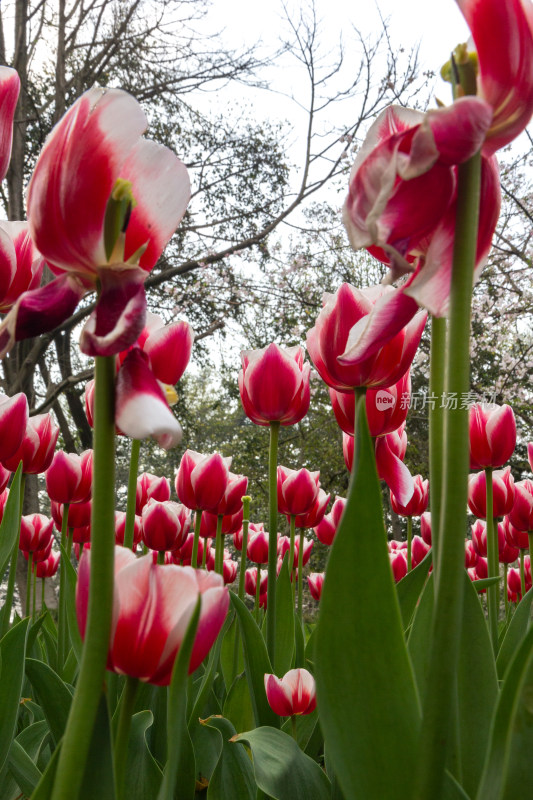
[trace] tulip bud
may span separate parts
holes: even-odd
[[[282,348],[275,344],[260,350],[245,351],[241,352],[242,368],[239,378],[239,389],[243,408],[247,416],[256,424],[265,426],[276,420],[285,426],[297,423],[306,415],[309,408],[310,396],[309,381],[310,367],[308,363],[304,364],[304,351],[302,347]]]
[[[316,707],[316,688],[314,678],[306,669],[300,668],[291,670],[280,679],[275,674],[265,674],[264,679],[266,693],[268,702],[273,711],[280,716],[289,716],[310,714]]]
[[[516,426],[514,414],[512,408],[506,404],[502,405],[477,403],[470,406],[469,417],[470,469],[475,470],[491,467],[500,467],[508,461],[514,451],[516,443]]]
[[[503,470],[494,471],[492,475],[493,485],[493,517],[502,517],[509,513],[513,507],[515,499],[515,487],[510,468],[508,467]],[[472,514],[479,518],[486,519],[487,512],[486,505],[486,476],[484,471],[478,473],[470,474],[468,480],[468,505]]]
[[[320,601],[325,574],[323,573],[311,573],[308,577],[308,583],[310,592],[313,598],[318,602]]]

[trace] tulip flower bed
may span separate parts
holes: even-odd
[[[175,476],[138,473],[140,441],[151,436],[167,450],[180,442],[181,429],[168,404],[190,358],[194,335],[186,322],[167,324],[146,310],[144,282],[185,212],[191,192],[186,168],[171,151],[142,137],[147,119],[135,100],[120,89],[91,89],[80,97],[53,129],[38,159],[28,188],[28,222],[1,225],[0,244],[11,274],[1,293],[0,351],[5,354],[15,341],[53,330],[93,290],[97,303],[81,333],[80,351],[95,359],[95,379],[86,389],[87,418],[94,429],[94,449],[77,455],[56,450],[58,428],[50,413],[29,418],[26,396],[0,397],[0,571],[7,574],[6,600],[0,612],[0,798],[147,800],[257,800],[469,800],[530,798],[533,791],[531,694],[533,677],[532,578],[533,480],[514,481],[507,463],[516,445],[515,415],[509,405],[436,403],[430,409],[430,475],[412,475],[405,464],[411,365],[431,313],[430,393],[436,397],[468,397],[472,284],[490,249],[501,201],[495,153],[523,131],[533,112],[533,8],[529,0],[457,0],[472,32],[477,57],[459,45],[444,72],[452,84],[453,102],[427,113],[390,106],[373,123],[352,169],[342,216],[353,248],[366,248],[390,270],[388,284],[358,289],[347,283],[324,296],[323,308],[307,336],[308,362],[302,346],[244,351],[238,381],[243,410],[268,438],[269,515],[263,523],[254,519],[254,487],[223,456],[185,450]],[[329,502],[315,470],[277,465],[279,430],[302,421],[312,401],[309,381],[312,365],[327,385],[351,476],[348,497]],[[0,170],[6,175],[19,82],[15,71],[0,66]],[[309,591],[319,607],[317,624],[304,620],[303,595],[306,567],[315,538],[330,548],[325,573],[307,575]],[[115,434],[132,438],[126,511],[116,511]],[[21,513],[27,474],[44,474],[52,515]],[[387,540],[380,481],[388,485],[393,512],[406,520],[406,541]],[[23,618],[12,611],[19,548],[29,563]],[[57,616],[43,604],[45,582],[60,572]],[[56,278],[39,286],[45,261]],[[477,519],[469,531],[467,507]],[[285,515],[288,535],[278,533]]]

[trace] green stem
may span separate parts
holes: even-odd
[[[30,552],[27,564],[26,597],[26,603],[25,608],[26,612],[26,616],[30,616],[31,612],[31,598],[32,576],[33,552]]]
[[[36,584],[37,580],[36,573],[36,568],[32,572],[32,620],[35,619],[36,613]]]
[[[224,539],[222,533],[222,526],[223,516],[219,514],[217,517],[216,536],[215,543],[215,571],[222,576],[223,572],[224,543]]]
[[[257,564],[257,572],[256,591],[254,607],[254,615],[257,622],[259,620],[260,598],[261,574],[261,568],[259,564]]]
[[[274,664],[276,627],[276,589],[277,547],[278,510],[277,493],[277,458],[280,422],[270,422],[269,470],[269,540],[268,563],[267,605],[266,638],[267,648],[271,664]]]
[[[19,552],[20,532],[20,522],[22,515],[25,487],[26,474],[22,473],[21,478],[19,515],[18,528],[19,533],[14,543],[11,557],[5,601],[2,616],[2,620],[0,638],[2,638],[9,629],[10,625],[11,612],[13,604],[14,591],[16,576],[16,571]]]
[[[430,488],[431,532],[434,570],[437,567],[437,557],[441,508],[443,456],[444,446],[444,407],[442,400],[444,395],[445,379],[446,332],[447,325],[446,318],[431,317],[431,343],[429,388],[431,400],[429,407],[429,446]]]
[[[497,526],[494,525],[493,512],[493,486],[492,469],[489,467],[485,469],[486,489],[486,526],[487,548],[488,577],[493,577],[499,574]],[[498,584],[487,588],[487,596],[489,627],[494,653],[497,654],[498,640],[498,625],[499,597]]]
[[[528,531],[529,552],[530,558],[531,567],[533,568],[533,530]]]
[[[290,515],[290,534],[289,557],[289,572],[291,579],[291,587],[293,599],[294,604],[295,593],[294,566],[295,544],[295,515]]]
[[[248,534],[251,496],[243,496],[243,530],[239,582],[238,595],[241,600],[244,600],[245,590],[246,558],[248,539]]]
[[[45,580],[44,576],[41,580],[42,584],[41,585],[41,610],[44,610],[45,606]]]
[[[201,565],[202,569],[206,570],[206,565],[208,549],[210,549],[210,544],[208,548],[208,541],[211,541],[206,538],[203,540],[202,561]]]
[[[525,583],[525,569],[524,565],[525,549],[520,548],[520,570],[521,588],[521,592],[522,598],[524,597],[526,588]]]
[[[139,684],[139,679],[127,675],[120,701],[120,707],[114,747],[114,759],[115,771],[116,793],[117,800],[123,800],[125,793],[125,778],[128,749],[128,744],[132,717]]]
[[[298,566],[298,615],[301,623],[303,624],[303,560],[304,538],[305,529],[301,527],[299,537]]]
[[[200,533],[201,524],[201,520],[202,510],[196,510],[195,519],[195,523],[193,545],[191,560],[191,565],[193,568],[197,568],[198,554],[198,548]],[[204,550],[205,552],[205,545]]]
[[[131,445],[127,500],[126,518],[124,538],[123,546],[129,549],[133,549],[136,502],[136,491],[141,441],[133,439]]]
[[[407,572],[410,572],[412,568],[412,559],[411,555],[412,549],[412,533],[413,529],[412,524],[412,517],[408,516],[407,519]]]
[[[160,565],[164,565],[165,563],[165,552],[167,551],[158,551],[157,558],[157,564]]]
[[[293,739],[297,742],[298,742],[297,735],[297,730],[296,717],[295,715],[291,715],[290,720],[291,718],[291,731]]]
[[[508,598],[508,565],[506,562],[504,565],[504,595],[505,613],[506,621],[508,622],[509,601]]]
[[[67,646],[66,642],[67,636],[66,584],[66,566],[62,553],[60,561],[60,580],[58,610],[58,654],[57,671],[61,676],[67,653]],[[69,503],[63,504],[63,512],[61,530],[61,545],[67,553]]]
[[[88,617],[78,679],[62,743],[51,800],[77,800],[86,762],[104,681],[110,633],[113,604],[114,573],[115,441],[114,404],[115,357],[97,357],[95,365],[95,405],[93,490],[91,526],[92,534]]]
[[[468,408],[446,408],[444,424],[444,452],[443,491],[439,532],[437,569],[435,573],[435,602],[429,658],[427,686],[423,706],[423,717],[420,735],[414,796],[436,800],[441,797],[445,778],[445,769],[453,726],[454,702],[454,682],[452,678],[456,674],[462,618],[464,578],[464,540],[467,527],[467,480],[469,467]],[[454,248],[450,298],[450,315],[446,360],[446,391],[459,399],[470,387],[470,336],[471,300],[477,240],[481,163],[479,153],[458,167],[458,191]]]

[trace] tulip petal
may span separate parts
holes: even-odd
[[[108,356],[115,355],[134,344],[144,327],[146,308],[146,300],[143,282],[146,276],[140,268],[133,268],[121,270],[104,268],[100,272],[101,291],[95,309],[84,326],[80,339],[80,349],[86,354],[92,356]]]
[[[41,334],[52,330],[71,315],[86,291],[77,278],[71,275],[65,274],[41,288],[30,290],[21,295],[0,325],[0,359],[8,352],[16,341],[37,336]]]
[[[117,426],[127,435],[135,439],[143,439],[152,435],[161,447],[168,449],[174,446],[180,441],[182,434],[181,427],[171,412],[161,389],[149,368],[145,354],[138,348],[133,348],[124,361],[117,376],[115,421]]]
[[[149,334],[142,348],[149,357],[152,370],[157,379],[163,383],[171,385],[175,385],[183,374],[190,358],[194,337],[194,332],[189,324],[183,320],[176,323],[158,328]]]
[[[401,460],[390,448],[386,436],[377,438],[375,447],[376,453],[376,463],[380,479],[384,480],[399,502],[403,505],[407,505],[414,493],[414,482],[410,472],[406,465]]]
[[[20,89],[20,80],[16,70],[5,66],[0,66],[0,180],[3,180],[7,172],[10,160],[12,143],[13,129],[13,121],[19,93]]]

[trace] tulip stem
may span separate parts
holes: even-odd
[[[279,421],[272,421],[270,425],[269,470],[269,537],[268,560],[267,609],[266,638],[267,648],[271,664],[274,664],[276,629],[276,587],[278,510],[277,493],[277,462],[279,431],[280,425]]]
[[[260,597],[261,575],[261,569],[260,564],[257,564],[256,581],[256,590],[254,608],[254,615],[257,622],[259,623]]]
[[[429,450],[430,486],[431,534],[433,557],[433,566],[435,570],[438,558],[438,544],[442,489],[442,476],[444,441],[444,406],[443,402],[445,381],[446,331],[447,326],[445,317],[440,318],[432,317],[431,322],[431,339],[429,388],[431,401],[429,405]]]
[[[136,491],[141,441],[133,438],[131,446],[128,485],[126,519],[123,546],[129,549],[133,549],[134,535],[134,529],[136,505]]]
[[[239,599],[244,601],[245,589],[246,565],[246,558],[248,539],[250,508],[251,496],[245,496],[241,499],[243,500],[243,512],[242,535],[241,557],[238,594]]]
[[[486,529],[487,551],[488,577],[494,577],[499,574],[498,559],[498,552],[497,525],[495,530],[493,515],[493,487],[492,468],[488,467],[485,470],[486,494]],[[494,585],[487,588],[487,598],[489,627],[494,653],[497,654],[498,638],[498,615],[499,597],[498,586]]]
[[[436,800],[441,797],[450,742],[454,727],[454,682],[451,677],[456,674],[462,623],[464,580],[464,539],[467,526],[467,482],[469,463],[468,409],[450,405],[445,409],[444,435],[443,488],[439,528],[437,569],[435,573],[435,601],[429,657],[427,688],[424,697],[414,796]],[[458,181],[454,247],[450,297],[450,310],[446,362],[446,392],[449,397],[461,398],[470,389],[470,347],[471,301],[477,242],[481,172],[481,159],[479,153],[458,167]]]
[[[289,571],[291,579],[291,585],[292,589],[293,601],[294,603],[295,592],[294,569],[295,541],[295,515],[290,514],[290,535],[289,558]]]
[[[32,576],[33,554],[30,550],[27,564],[26,597],[26,616],[30,616],[31,612],[31,598]]]
[[[160,565],[164,565],[165,563],[165,559],[166,551],[162,550],[164,551],[158,551],[157,558],[157,564]]]
[[[129,737],[132,717],[139,685],[139,679],[131,676],[126,676],[124,687],[120,700],[120,705],[118,721],[114,746],[114,761],[115,771],[116,793],[117,800],[123,800],[125,791],[125,775],[126,769]]]
[[[290,720],[291,718],[291,731],[293,739],[298,743],[297,732],[296,716],[295,715],[291,715]]]
[[[67,628],[66,605],[66,566],[62,552],[60,563],[60,581],[59,592],[58,615],[58,627],[57,672],[61,675],[66,658],[66,644]],[[63,508],[61,526],[61,545],[66,554],[67,550],[69,503],[64,503]]]
[[[408,515],[407,520],[407,572],[410,572],[412,568],[412,555],[411,557],[412,549],[412,517]]]
[[[36,569],[32,569],[32,620],[35,619],[36,611],[36,586],[37,584]]]
[[[520,569],[521,591],[522,598],[524,597],[526,589],[525,582],[525,566],[524,562],[525,554],[525,549],[520,547]]]
[[[44,576],[41,580],[41,610],[44,610],[45,606],[45,578]]]
[[[95,364],[94,467],[91,529],[92,533],[88,615],[78,680],[62,743],[51,800],[77,800],[84,772],[80,767],[86,762],[104,681],[109,642],[113,604],[114,571],[115,442],[114,401],[115,357],[97,357]]]
[[[21,521],[25,489],[25,480],[26,476],[23,471],[21,476],[19,506],[18,521],[18,534],[15,539],[11,557],[4,607],[2,613],[2,621],[1,625],[0,638],[2,638],[9,629],[13,602],[17,563],[19,554],[20,534]],[[20,462],[19,469],[23,469]]]
[[[208,543],[212,540],[208,540],[206,537],[203,541],[202,560],[201,566],[205,571],[206,567],[207,557],[208,547]],[[209,548],[210,550],[210,546],[209,544]]]
[[[529,550],[530,560],[530,568],[533,568],[532,560],[533,558],[533,530],[529,530],[528,533]],[[533,577],[533,572],[532,575]]]
[[[219,514],[217,517],[215,546],[215,571],[222,576],[223,573],[224,543],[222,532],[223,515]]]
[[[298,615],[303,626],[303,560],[304,538],[305,529],[301,527],[299,535],[298,567]]]
[[[195,516],[195,522],[193,544],[191,559],[191,565],[193,568],[197,568],[198,555],[199,537],[200,537],[201,519],[202,511],[197,509]],[[205,550],[205,541],[204,543],[204,552]]]

